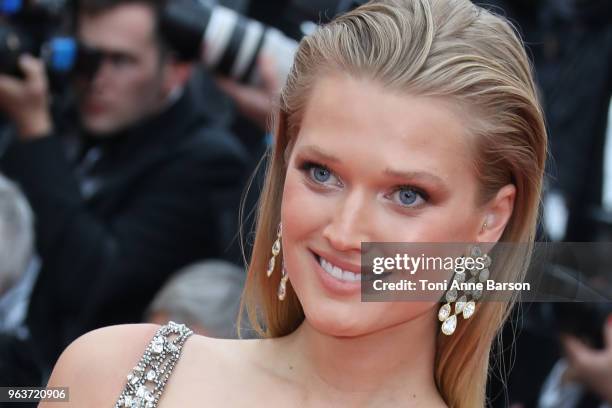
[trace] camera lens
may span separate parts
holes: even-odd
[[[282,84],[290,69],[298,43],[274,28],[268,27],[259,22],[245,17],[225,7],[213,6],[185,1],[169,2],[162,17],[162,31],[172,47],[182,57],[188,59],[198,58],[211,70],[243,82],[256,83],[259,79],[257,68],[257,59],[260,54],[272,55],[276,63],[277,77]]]

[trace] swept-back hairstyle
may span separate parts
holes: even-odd
[[[288,156],[300,127],[301,116],[315,80],[328,72],[340,72],[374,81],[387,89],[412,95],[440,97],[455,102],[466,114],[475,174],[480,183],[479,204],[485,204],[505,185],[512,183],[517,187],[514,209],[500,241],[527,243],[530,254],[535,235],[547,147],[545,126],[530,67],[522,42],[513,28],[506,20],[474,5],[468,0],[385,0],[371,2],[337,18],[301,41],[291,72],[281,94],[280,106],[275,125],[275,144],[272,150],[258,213],[256,236],[243,297],[243,306],[251,323],[263,336],[276,337],[290,333],[303,322],[304,316],[299,300],[289,286],[286,300],[279,302],[276,295],[280,272],[268,279],[265,273],[280,217],[280,210]],[[439,391],[449,406],[463,408],[483,407],[491,346],[515,300],[508,302],[480,302],[473,318],[461,322],[452,336],[438,335],[434,376]],[[525,258],[515,257],[503,261],[504,274],[516,281],[523,279],[526,268]]]

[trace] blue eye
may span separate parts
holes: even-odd
[[[300,168],[309,179],[311,181],[317,184],[328,186],[342,186],[341,181],[336,177],[332,171],[325,166],[312,162],[306,162],[300,166]]]
[[[418,206],[422,204],[426,201],[422,194],[417,190],[413,188],[407,187],[400,187],[393,193],[393,197],[401,206],[408,207],[413,207]]]
[[[331,172],[327,169],[323,167],[318,166],[314,166],[310,168],[311,176],[314,180],[318,182],[323,183],[327,182],[330,178],[331,176]]]

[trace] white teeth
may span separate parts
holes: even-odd
[[[354,281],[359,279],[359,277],[355,274],[351,272],[347,271],[343,271],[342,278],[342,280],[350,281]]]
[[[321,266],[327,273],[331,275],[335,278],[339,280],[350,282],[360,281],[360,274],[356,274],[352,272],[343,270],[337,266],[335,266],[328,261],[319,256],[319,261]]]

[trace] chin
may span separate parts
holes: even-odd
[[[332,304],[324,305],[325,301],[322,301],[313,308],[304,309],[306,317],[310,325],[319,332],[328,335],[338,337],[355,337],[363,335],[375,330],[377,325],[374,319],[367,316],[361,308],[348,305],[336,305]]]
[[[83,126],[86,131],[95,136],[103,137],[107,135],[111,134],[117,131],[119,127],[116,120],[111,120],[107,118],[89,118],[86,116],[82,116],[82,122]]]
[[[310,325],[317,331],[328,336],[339,337],[357,337],[364,334],[364,330],[360,327],[336,320],[327,318],[321,319],[311,318],[307,317]]]
[[[437,311],[436,304],[429,302],[400,302],[396,304],[384,302],[371,302],[355,304],[331,301],[327,299],[318,299],[317,303],[303,305],[305,315],[310,325],[319,332],[330,336],[341,337],[357,337],[364,336],[413,321],[424,319],[435,321],[434,315]]]

